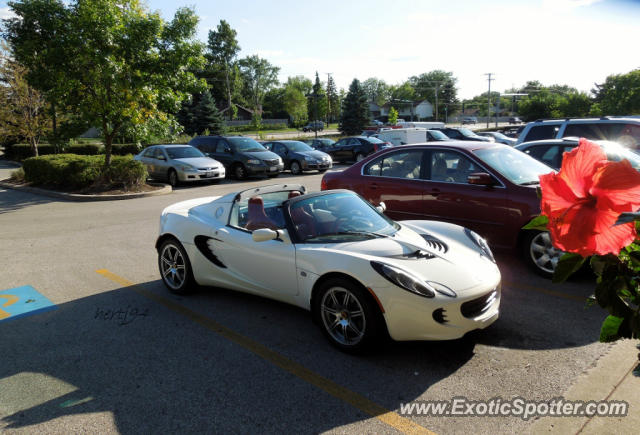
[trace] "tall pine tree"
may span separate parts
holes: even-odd
[[[208,130],[210,134],[222,134],[227,130],[221,113],[216,106],[215,101],[208,90],[202,94],[199,102],[194,109],[194,118],[193,122],[194,132],[201,135],[205,130]]]
[[[327,95],[328,113],[328,122],[334,122],[340,115],[340,99],[333,79],[329,74],[327,82],[327,89],[326,93]]]
[[[342,134],[349,135],[354,135],[360,133],[367,125],[369,121],[369,107],[366,95],[359,81],[355,78],[351,84],[348,92],[342,104],[342,110],[339,128]]]

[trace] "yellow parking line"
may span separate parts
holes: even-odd
[[[286,371],[370,415],[406,434],[428,434],[435,435],[433,432],[394,412],[388,410],[363,396],[344,387],[312,371],[307,368],[253,340],[238,333],[190,309],[163,297],[137,286],[132,282],[105,269],[99,269],[97,273],[125,287],[130,287],[137,293],[162,305],[173,311],[181,314],[204,327],[241,346]]]
[[[587,303],[587,298],[585,297],[564,293],[544,288],[522,283],[518,283],[510,281],[503,281],[503,285],[514,288],[518,288],[526,290],[530,290],[545,294],[567,299],[583,303]]]

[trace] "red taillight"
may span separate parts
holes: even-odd
[[[377,152],[378,150],[378,145],[376,144],[374,144],[373,149],[374,147],[374,152]]]
[[[325,177],[323,177],[321,181],[321,190],[324,191],[324,190],[328,190],[327,183],[325,179]]]

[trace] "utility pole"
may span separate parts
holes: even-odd
[[[435,106],[436,112],[435,121],[438,121],[438,94],[439,86],[440,82],[436,82],[435,87]]]
[[[485,75],[489,76],[488,77],[488,107],[487,120],[486,127],[489,128],[490,111],[491,107],[491,93],[490,95],[491,89],[491,80],[495,80],[490,77],[494,74],[492,73],[486,73]]]

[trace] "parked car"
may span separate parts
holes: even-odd
[[[351,137],[342,138],[330,147],[321,150],[330,155],[334,161],[359,161],[369,155],[378,151],[392,146],[391,144],[374,137],[355,136]]]
[[[269,177],[276,177],[284,170],[284,164],[281,158],[276,154],[268,150],[261,144],[251,138],[239,136],[196,136],[188,144],[203,152],[206,155],[222,162],[229,172],[237,179],[242,179],[252,175],[265,175]]]
[[[452,127],[447,127],[443,128],[437,128],[433,129],[443,132],[448,138],[455,140],[473,141],[490,142],[492,141],[488,138],[480,136],[471,130],[467,128],[461,127],[456,128]]]
[[[501,275],[490,250],[480,236],[461,227],[441,222],[420,221],[394,222],[353,192],[344,190],[306,193],[304,186],[287,184],[257,187],[215,198],[192,199],[169,206],[162,211],[157,244],[159,275],[170,292],[182,295],[191,292],[196,285],[222,287],[274,299],[309,310],[330,343],[345,352],[357,352],[376,345],[387,334],[395,340],[445,340],[458,338],[472,330],[486,328],[499,317]]]
[[[323,131],[325,125],[323,121],[311,121],[306,125],[302,127],[303,132],[314,131]]]
[[[511,146],[515,145],[517,139],[511,138],[499,132],[477,132],[478,135],[492,139],[496,142]]]
[[[507,145],[492,143],[450,141],[430,144],[402,146],[384,150],[340,172],[324,174],[320,189],[349,189],[358,193],[373,204],[386,203],[386,215],[395,220],[412,219],[442,220],[469,228],[484,237],[492,247],[502,249],[519,249],[526,262],[540,275],[551,276],[562,253],[552,246],[547,232],[522,230],[523,226],[540,213],[540,201],[535,190],[539,185],[539,175],[551,172],[552,168]]]
[[[313,170],[317,170],[322,173],[332,167],[332,159],[328,154],[314,149],[305,143],[298,141],[286,140],[280,141],[271,141],[264,144],[265,148],[280,156],[284,163],[285,169],[290,169],[293,175],[298,175],[304,171]]]
[[[133,158],[144,164],[151,178],[165,180],[172,186],[176,186],[181,182],[190,182],[207,180],[216,183],[225,178],[225,168],[220,162],[206,156],[198,150],[188,145],[154,145],[146,148]]]
[[[509,117],[508,122],[510,124],[521,124],[523,121],[518,117]]]
[[[442,132],[438,130],[434,130],[431,129],[427,130],[427,142],[440,141],[446,141],[451,140],[447,135]]]
[[[475,117],[464,117],[462,120],[461,124],[464,125],[469,124],[473,124],[473,125],[477,124],[477,118]]]
[[[371,121],[371,124],[375,126],[383,126],[384,124],[384,123],[378,120],[375,119]]]
[[[555,139],[527,142],[517,145],[516,149],[524,152],[536,159],[557,170],[560,169],[564,152],[570,151],[574,148],[578,146],[579,138],[564,138],[562,139]],[[626,158],[636,170],[640,170],[640,155],[617,143],[609,141],[593,141],[603,148],[609,160],[614,161],[620,161]]]
[[[330,154],[326,150],[332,147],[336,143],[334,140],[326,138],[316,138],[314,139],[306,139],[302,141],[314,149]]]
[[[565,137],[583,137],[593,140],[608,140],[616,142],[631,149],[638,149],[640,145],[640,119],[632,117],[609,117],[598,118],[538,120],[527,124],[517,139],[517,144],[538,140],[551,139],[559,139]]]

